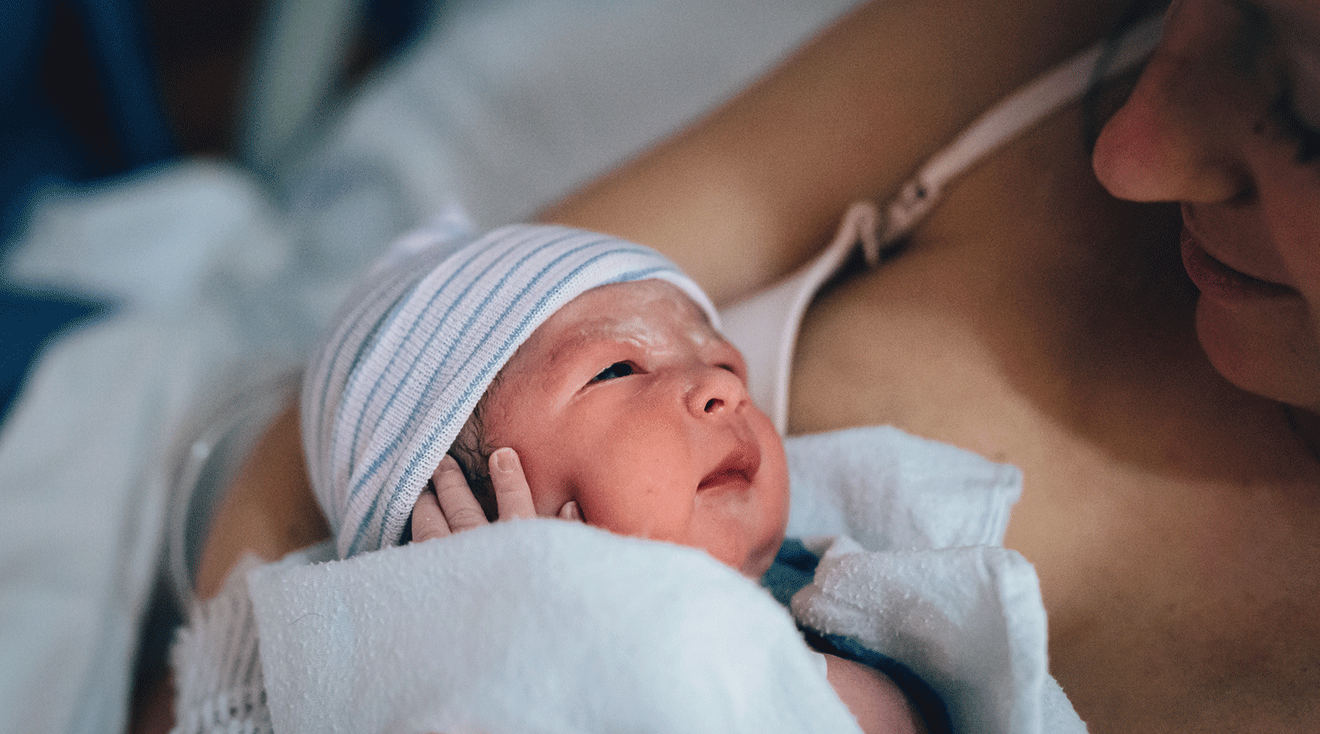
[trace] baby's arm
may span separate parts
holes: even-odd
[[[862,731],[868,734],[922,734],[928,731],[918,711],[894,682],[874,668],[830,654],[824,654],[827,666],[827,678],[837,694],[856,719]]]

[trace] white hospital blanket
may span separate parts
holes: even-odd
[[[785,613],[765,591],[696,550],[620,537],[576,524],[544,520],[504,523],[440,540],[311,566],[298,556],[254,569],[247,577],[260,631],[261,659],[276,732],[561,732],[594,731],[765,733],[856,730]],[[1019,473],[962,451],[886,428],[864,428],[788,440],[795,503],[806,508],[850,505],[842,524],[864,531],[869,548],[846,539],[813,543],[824,556],[813,582],[793,597],[793,615],[817,631],[847,636],[906,665],[943,696],[956,732],[996,734],[1071,734],[1086,729],[1048,673],[1045,616],[1034,571],[1022,557],[1001,547],[1004,519],[1019,490]]]
[[[616,536],[584,525],[548,519],[496,524],[440,540],[366,554],[341,563],[264,566],[249,573],[248,581],[260,629],[263,667],[274,732],[314,732],[485,732],[489,734],[598,732],[756,734],[858,731],[801,639],[788,613],[757,585],[697,550]]]

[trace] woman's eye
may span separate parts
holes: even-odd
[[[623,377],[633,374],[634,368],[632,364],[627,362],[617,362],[612,364],[607,368],[596,375],[591,381],[596,382]]]
[[[1297,73],[1292,67],[1295,62],[1289,54],[1289,47],[1280,36],[1282,26],[1260,7],[1245,0],[1234,0],[1233,4],[1243,15],[1243,24],[1238,33],[1245,44],[1243,48],[1255,69],[1255,74],[1264,81],[1273,81],[1280,88],[1268,109],[1268,117],[1280,137],[1296,147],[1295,162],[1300,165],[1310,164],[1320,159],[1320,130],[1298,107],[1293,85]]]
[[[1277,99],[1272,107],[1272,113],[1282,132],[1297,145],[1296,163],[1301,164],[1310,163],[1320,158],[1320,133],[1307,122],[1296,109],[1293,102],[1291,90],[1285,87],[1284,91]]]

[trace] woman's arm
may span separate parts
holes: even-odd
[[[697,123],[540,214],[541,219],[602,231],[651,245],[671,256],[721,303],[792,270],[825,243],[848,203],[861,198],[887,200],[913,170],[985,108],[1042,70],[1102,35],[1131,0],[958,0],[884,0],[865,4],[829,28],[758,83]],[[291,407],[273,424],[237,478],[213,523],[196,585],[201,598],[213,595],[234,562],[249,551],[269,560],[329,536],[303,465],[296,409]]]
[[[280,413],[258,442],[230,486],[211,524],[194,587],[200,599],[208,599],[217,593],[229,571],[245,554],[251,553],[267,560],[276,560],[290,552],[329,538],[329,529],[312,491],[301,446],[297,405],[291,405]]]
[[[1046,68],[1103,35],[1132,0],[961,0],[957,2],[889,0],[867,3],[833,25],[762,80],[698,123],[541,213],[539,219],[602,231],[655,247],[673,258],[721,303],[770,282],[799,265],[827,241],[847,205],[859,199],[888,200],[907,176],[986,108]]]

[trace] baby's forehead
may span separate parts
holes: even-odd
[[[678,287],[664,280],[648,279],[601,285],[584,292],[564,305],[533,333],[534,337],[543,332],[565,331],[565,335],[590,333],[594,329],[602,330],[604,336],[614,329],[637,324],[644,318],[703,332],[710,336],[722,338],[713,327],[707,314],[695,301]]]
[[[711,323],[706,311],[681,289],[663,280],[649,279],[602,285],[584,292],[566,304],[537,328],[519,348],[507,366],[516,369],[533,366],[540,370],[568,360],[580,351],[601,343],[629,342],[643,349],[671,350],[682,343],[698,348],[714,342],[727,343]]]

